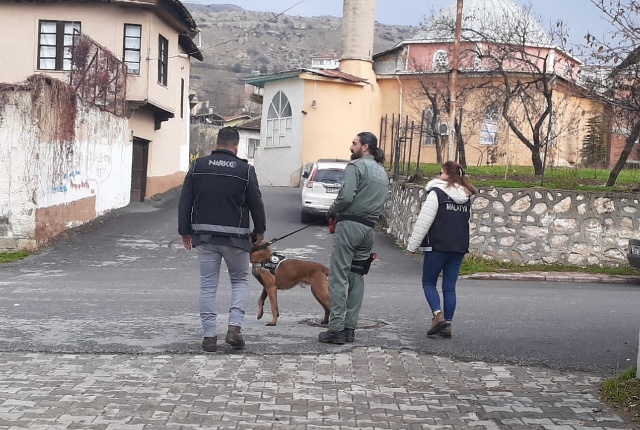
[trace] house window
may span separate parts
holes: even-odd
[[[433,115],[433,111],[430,107],[429,109],[423,111],[423,121],[422,119],[423,129],[421,135],[421,143],[423,146],[428,145],[436,145],[435,132],[432,127]]]
[[[496,136],[497,138],[497,132],[499,115],[499,111],[494,107],[488,107],[485,111],[483,121],[480,132],[480,145],[493,145],[497,143]]]
[[[124,38],[123,59],[129,74],[140,75],[141,46],[141,25],[131,24],[124,24]]]
[[[168,70],[168,40],[161,35],[159,35],[158,56],[158,83],[162,85],[167,86],[168,78],[167,80]]]
[[[258,139],[253,138],[249,138],[248,141],[248,147],[247,158],[252,159],[254,158],[255,154],[255,152],[259,146],[260,140]]]
[[[481,69],[482,67],[483,59],[483,55],[482,44],[476,44],[474,60],[474,68],[477,69]]]
[[[268,111],[267,120],[266,147],[278,147],[291,146],[292,130],[292,112],[291,107],[287,98],[282,91],[278,91],[272,100]]]
[[[79,35],[81,28],[80,22],[74,21],[59,21],[41,20],[39,23],[38,65],[38,69],[43,70],[71,70],[72,60],[72,51],[74,40],[74,35]]]
[[[434,70],[438,70],[445,69],[449,67],[449,59],[448,54],[446,51],[442,50],[438,50],[434,55],[433,64],[433,68]]]

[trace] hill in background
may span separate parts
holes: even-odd
[[[310,67],[312,57],[327,55],[339,56],[342,49],[342,18],[326,16],[312,18],[286,15],[276,16],[276,13],[247,11],[235,5],[204,5],[185,3],[201,30],[201,48],[205,61],[192,63],[191,82],[192,91],[196,92],[200,101],[209,100],[217,113],[225,116],[243,112],[248,108],[253,115],[258,106],[245,106],[246,99],[242,80],[252,72],[271,73],[302,67]],[[414,35],[418,28],[410,26],[395,26],[375,23],[374,52],[381,52]]]

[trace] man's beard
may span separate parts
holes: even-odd
[[[358,159],[362,157],[362,150],[358,150],[357,152],[352,152],[350,159],[353,160],[354,160]]]

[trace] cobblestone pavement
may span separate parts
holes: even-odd
[[[0,429],[184,429],[193,428],[226,429],[542,429],[556,430],[587,429],[636,429],[599,400],[597,389],[600,379],[583,373],[570,373],[540,368],[457,361],[407,350],[388,350],[372,347],[331,354],[309,355],[253,355],[231,353],[223,347],[215,354],[181,355],[74,355],[31,353],[0,353]]]

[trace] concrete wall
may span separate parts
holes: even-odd
[[[581,192],[560,190],[510,189],[482,189],[474,200],[472,209],[470,250],[472,254],[485,256],[494,259],[526,264],[543,263],[557,263],[581,266],[594,265],[608,266],[627,265],[626,251],[629,238],[640,238],[640,221],[638,217],[640,198],[637,194]],[[390,233],[401,243],[406,245],[426,194],[422,186],[397,182],[392,185],[392,194],[386,213]]]
[[[36,73],[43,73],[63,81],[68,81],[68,71],[38,70],[38,42],[39,20],[80,21],[81,31],[114,53],[118,58],[122,58],[123,52],[124,24],[140,24],[142,29],[140,75],[127,75],[127,99],[135,107],[148,102],[174,115],[170,120],[162,122],[160,130],[154,130],[154,117],[145,107],[135,111],[128,126],[132,135],[149,141],[146,198],[168,190],[181,184],[189,162],[189,109],[187,97],[189,93],[190,77],[190,63],[178,41],[180,31],[157,14],[156,5],[151,8],[138,4],[54,2],[41,3],[21,2],[2,2],[0,17],[0,36],[4,42],[0,46],[0,64],[11,64],[11,67],[0,67],[0,82],[19,82]],[[168,81],[166,86],[158,83],[158,46],[159,34],[169,41],[168,62]],[[181,100],[181,83],[184,79],[184,96]]]
[[[3,100],[0,109],[0,250],[23,249],[35,249],[65,229],[82,224],[112,209],[129,204],[130,190],[132,149],[126,120],[93,108],[87,108],[78,103],[75,125],[75,140],[68,142],[49,139],[42,124],[48,123],[52,129],[57,126],[48,113],[39,113],[32,103],[32,94],[28,91],[15,91],[2,93]]]

